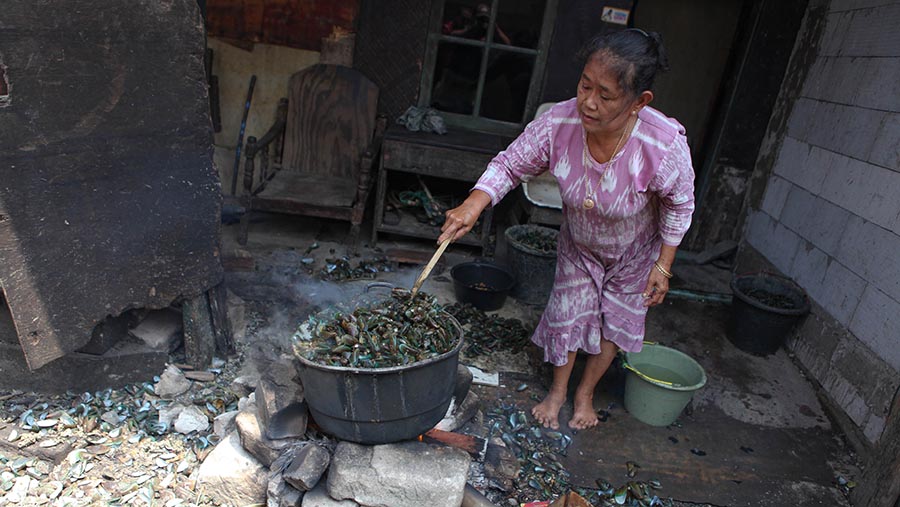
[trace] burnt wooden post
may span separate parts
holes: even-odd
[[[184,300],[182,304],[183,325],[185,356],[185,361],[196,369],[206,369],[211,364],[216,344],[207,294],[205,293]]]
[[[235,350],[233,340],[233,332],[230,325],[227,314],[227,296],[224,284],[219,284],[208,291],[207,293],[214,336],[216,352],[224,357],[234,354]]]
[[[877,445],[867,461],[864,474],[858,485],[853,491],[852,495],[853,505],[859,507],[894,507],[900,500],[900,389],[896,394],[886,424],[885,429],[878,441]]]

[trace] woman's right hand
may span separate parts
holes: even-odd
[[[474,226],[478,218],[484,209],[491,204],[491,199],[490,195],[483,191],[475,189],[461,205],[453,209],[447,211],[445,222],[441,229],[442,233],[436,242],[439,244],[443,243],[448,238],[454,241],[458,240],[470,231]]]

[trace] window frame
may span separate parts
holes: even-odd
[[[471,114],[464,114],[439,111],[449,126],[459,127],[504,135],[517,135],[533,116],[543,87],[545,68],[557,10],[558,0],[546,0],[539,41],[535,49],[507,45],[493,42],[499,4],[500,0],[491,0],[491,13],[488,29],[484,41],[475,40],[443,34],[441,30],[446,0],[432,0],[428,37],[423,65],[418,103],[419,107],[431,107],[431,96],[438,52],[441,41],[483,48],[475,99],[475,103]],[[488,60],[491,50],[497,50],[532,55],[535,59],[521,122],[509,122],[479,116],[487,72]]]

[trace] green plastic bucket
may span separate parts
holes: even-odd
[[[707,378],[704,370],[697,362],[685,353],[662,345],[645,343],[641,352],[625,352],[623,363],[627,370],[625,390],[625,407],[636,419],[653,426],[667,426],[675,421],[691,399],[694,393],[706,384]]]

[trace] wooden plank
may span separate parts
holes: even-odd
[[[205,292],[201,294],[184,300],[182,304],[183,325],[185,356],[186,362],[196,369],[205,369],[210,365],[216,346],[216,339],[214,333],[209,302]]]
[[[859,507],[893,507],[900,502],[900,391],[897,392],[893,403],[884,430],[868,460],[862,477],[858,485],[852,492],[853,505]]]
[[[412,143],[399,142],[386,139],[383,146],[383,163],[385,168],[425,175],[474,182],[481,176],[494,155],[440,147],[436,147]]]
[[[0,277],[29,366],[34,370],[87,344],[96,322],[132,307],[164,308],[185,294],[201,293],[223,278],[218,256],[220,197],[218,176],[212,161],[208,93],[203,62],[205,41],[197,3],[192,0],[174,0],[163,9],[151,2],[85,2],[79,10],[62,0],[49,0],[38,9],[26,2],[5,2],[0,40],[11,96],[0,123]],[[65,16],[46,16],[45,12],[65,12]]]

